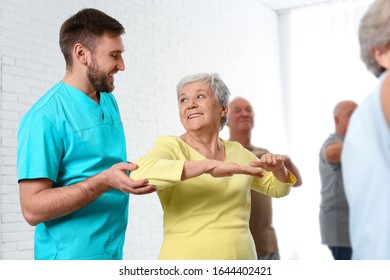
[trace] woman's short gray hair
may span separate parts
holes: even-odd
[[[367,69],[371,71],[378,78],[386,69],[379,65],[373,54],[374,49],[384,51],[388,49],[390,45],[390,0],[377,0],[371,4],[368,10],[361,20],[359,28],[360,55],[362,60],[366,65]]]
[[[222,107],[228,108],[230,92],[225,84],[217,73],[210,74],[206,73],[198,73],[196,74],[192,74],[186,76],[180,80],[176,87],[178,101],[179,99],[179,95],[182,88],[186,85],[195,82],[205,82],[209,83],[210,87],[215,95],[219,105]],[[227,121],[227,114],[221,118],[220,130],[222,130],[225,125]]]

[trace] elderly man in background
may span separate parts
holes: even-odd
[[[256,191],[251,191],[251,205],[250,228],[252,234],[255,242],[257,254],[257,258],[263,260],[279,260],[280,258],[277,241],[277,237],[274,229],[272,225],[272,198]],[[236,141],[238,142],[260,159],[265,154],[269,152],[267,149],[256,147],[251,144],[251,133],[254,126],[254,111],[250,103],[244,98],[238,97],[231,101],[229,106],[230,108],[227,125],[230,130],[230,141]],[[287,155],[283,155],[282,158],[287,169],[295,176],[297,180],[294,186],[299,186],[303,183],[298,169]]]
[[[335,132],[330,134],[323,144],[319,154],[319,169],[321,180],[321,199],[319,219],[320,223],[320,230],[322,243],[328,246],[335,260],[350,260],[352,252],[349,235],[349,209],[345,194],[342,174],[341,153],[342,155],[343,144],[350,118],[357,106],[355,102],[347,100],[340,102],[335,106],[333,114],[334,116]]]

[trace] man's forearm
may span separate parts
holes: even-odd
[[[36,180],[25,180],[20,182],[21,194],[21,201],[23,214],[30,225],[36,225],[39,223],[61,217],[69,214],[87,205],[98,198],[103,193],[109,189],[109,188],[102,183],[102,175],[97,175],[75,184],[63,187],[58,187],[54,188],[49,185],[49,180],[38,179]],[[39,190],[38,192],[32,193],[34,189]]]

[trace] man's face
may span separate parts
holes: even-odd
[[[251,106],[248,101],[242,98],[236,98],[230,102],[229,109],[230,107],[228,118],[227,125],[231,130],[236,131],[242,131],[251,130],[254,125],[254,114]]]
[[[96,91],[109,93],[113,91],[115,87],[114,82],[114,75],[119,71],[123,71],[125,68],[124,62],[122,56],[124,49],[122,39],[122,37],[115,37],[103,36],[99,41],[97,46],[95,52],[91,54],[91,58],[87,66],[87,75],[90,82]]]

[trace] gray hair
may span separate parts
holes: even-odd
[[[179,95],[182,88],[186,85],[195,82],[205,82],[209,83],[210,87],[212,90],[217,100],[218,104],[222,107],[228,108],[230,92],[225,84],[217,73],[210,74],[206,73],[198,73],[196,74],[192,74],[186,76],[180,80],[176,87],[177,93],[177,97],[179,100]],[[221,118],[220,130],[222,130],[225,125],[227,121],[227,115]]]
[[[373,50],[376,49],[382,51],[388,49],[390,41],[390,0],[377,0],[371,4],[368,10],[361,20],[359,28],[360,55],[362,60],[366,65],[367,69],[373,73],[378,78],[386,69],[381,66],[376,60],[373,54]]]

